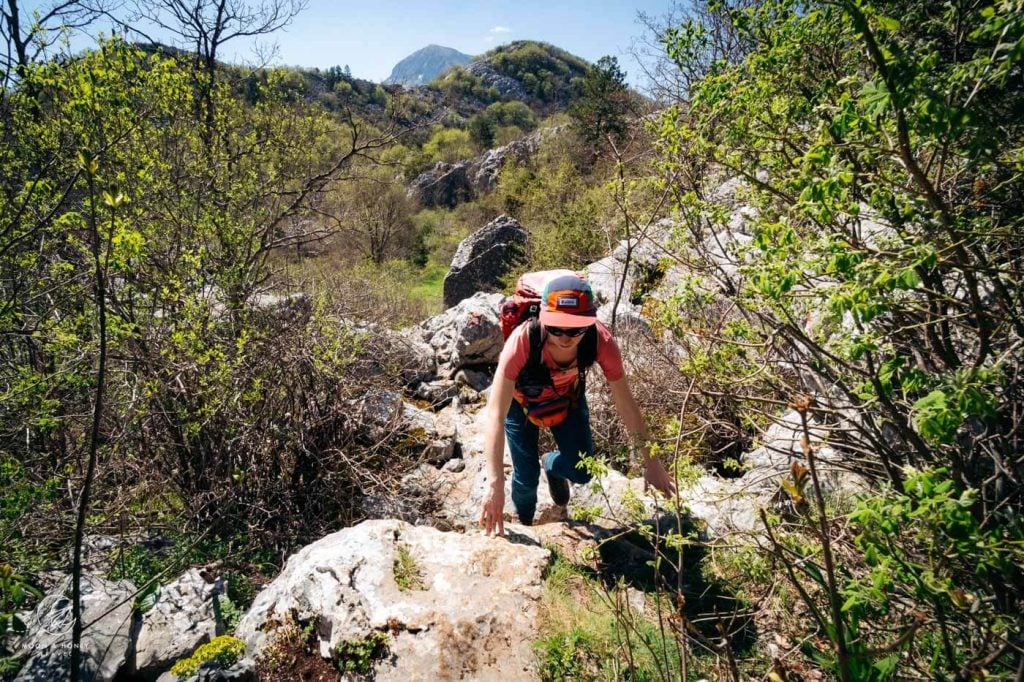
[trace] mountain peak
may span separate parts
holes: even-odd
[[[434,44],[430,44],[406,57],[396,64],[390,75],[383,83],[388,84],[399,84],[409,86],[416,86],[425,85],[449,68],[456,65],[465,65],[472,59],[471,55],[462,53],[455,49]]]

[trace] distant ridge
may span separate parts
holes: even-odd
[[[432,44],[413,53],[396,64],[393,69],[390,76],[383,82],[387,84],[398,84],[408,86],[420,86],[429,83],[446,70],[452,66],[468,64],[473,56],[459,52],[455,49]]]

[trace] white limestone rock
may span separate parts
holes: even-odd
[[[463,367],[481,365],[496,364],[504,343],[498,309],[504,298],[503,294],[478,292],[442,313],[425,321],[417,328],[423,339],[434,351],[437,360],[439,375],[449,378]]]
[[[219,627],[213,600],[225,592],[223,581],[219,578],[207,580],[197,568],[192,568],[171,583],[160,587],[154,604],[143,616],[135,643],[135,670],[144,675],[168,669],[179,659],[190,654],[197,648],[223,632]]]
[[[396,520],[366,521],[326,537],[300,550],[289,559],[282,573],[259,594],[235,632],[256,655],[272,641],[272,633],[263,630],[268,623],[285,621],[292,613],[301,620],[319,619],[320,652],[326,656],[342,641],[363,638],[372,631],[398,631],[389,642],[390,655],[375,666],[375,680],[434,680],[438,679],[513,680],[536,679],[531,644],[536,636],[539,600],[542,593],[542,574],[551,557],[531,536],[517,535],[522,544],[475,534],[444,533],[430,527],[412,526]],[[401,590],[395,579],[395,564],[401,546],[412,556],[423,589]]]
[[[81,644],[83,680],[91,682],[111,682],[126,662],[129,649],[134,585],[128,581],[108,581],[94,575],[85,575],[82,579],[82,618],[84,623],[91,624],[83,631]],[[70,670],[70,659],[72,632],[71,579],[67,579],[42,599],[26,623],[29,634],[19,642],[18,651],[29,658],[15,678],[15,682],[47,682],[69,678]]]

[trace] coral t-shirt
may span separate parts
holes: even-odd
[[[501,361],[504,361],[504,377],[515,382],[524,366],[528,363],[530,354],[529,323],[524,323],[515,329],[506,341],[501,354]],[[607,381],[613,382],[622,378],[625,373],[620,350],[610,330],[599,320],[596,324],[598,334],[595,364],[600,365]],[[564,367],[554,362],[545,343],[541,354],[542,360],[550,372],[554,388],[548,387],[534,400],[545,401],[569,394],[573,389],[578,376],[578,368],[575,360],[568,366]],[[514,398],[521,403],[525,397],[519,390],[514,390]]]

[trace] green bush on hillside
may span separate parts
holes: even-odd
[[[585,73],[587,66],[585,62],[566,52],[548,44],[528,41],[516,41],[508,45],[502,46],[485,55],[495,70],[520,81],[529,94],[544,103],[567,102],[578,94],[579,80]]]
[[[482,149],[486,149],[499,145],[496,140],[503,129],[513,128],[523,132],[529,132],[536,128],[536,120],[532,111],[522,102],[508,102],[491,104],[486,110],[470,118],[466,124],[473,142]]]
[[[487,199],[497,212],[506,213],[518,219],[530,232],[530,244],[529,269],[548,269],[558,267],[581,269],[600,258],[608,247],[610,237],[602,228],[608,196],[603,187],[589,187],[572,164],[562,160],[555,165],[540,164],[534,169],[527,166],[507,165],[500,178],[498,187]]]
[[[436,131],[423,146],[423,152],[431,162],[442,161],[446,163],[452,163],[471,158],[478,152],[478,148],[473,144],[469,132],[458,129],[444,128]]]
[[[496,88],[488,86],[478,77],[472,74],[462,66],[455,66],[447,71],[432,82],[428,87],[441,93],[451,100],[456,100],[464,98],[471,98],[484,103],[489,103],[498,100],[500,95]]]

